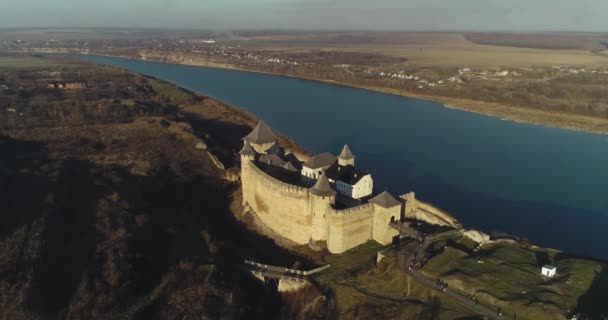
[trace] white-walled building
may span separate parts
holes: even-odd
[[[543,276],[550,277],[550,278],[555,276],[556,272],[556,267],[551,265],[546,265],[541,268],[541,273]]]
[[[355,157],[348,146],[346,144],[338,157],[338,161],[333,163],[326,171],[327,176],[330,182],[333,183],[338,193],[345,195],[354,199],[359,199],[371,195],[373,191],[373,180],[370,174],[356,169],[355,166]]]
[[[329,152],[325,152],[314,156],[310,158],[302,165],[302,169],[301,174],[306,177],[313,179],[317,179],[331,166],[336,162],[336,157]]]
[[[329,182],[337,193],[355,199],[365,198],[373,193],[373,180],[370,174],[357,169],[355,165],[355,157],[347,144],[343,148],[338,157],[328,152],[318,154],[311,157],[303,163],[296,159],[289,158],[283,151],[278,142],[278,137],[268,125],[261,121],[248,135],[243,138],[244,144],[240,154],[249,156],[253,156],[258,163],[271,167],[281,168],[290,173],[296,173],[300,171],[301,176],[308,178],[311,183],[318,179],[325,174]],[[297,168],[301,167],[301,171]]]

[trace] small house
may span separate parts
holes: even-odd
[[[556,273],[556,267],[551,265],[546,265],[542,267],[541,272],[542,275],[550,278],[554,277]]]
[[[331,166],[336,162],[336,157],[329,152],[325,152],[313,156],[308,159],[303,165],[301,174],[306,177],[313,179],[317,179]]]
[[[372,194],[373,190],[373,180],[370,174],[359,170],[355,168],[355,158],[348,145],[344,145],[343,149],[338,157],[338,161],[333,163],[330,167],[326,169],[326,173],[329,180],[335,187],[338,193],[342,194],[354,199],[359,199]]]

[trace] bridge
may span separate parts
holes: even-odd
[[[314,275],[323,271],[330,267],[330,265],[323,266],[307,271],[275,266],[264,264],[249,260],[245,260],[245,269],[261,280],[272,279],[279,280],[285,280],[297,282],[309,282],[309,279]]]

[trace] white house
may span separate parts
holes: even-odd
[[[336,157],[330,153],[326,152],[319,154],[315,155],[310,158],[303,164],[301,173],[302,175],[312,179],[318,179],[322,174],[326,170],[336,162]]]
[[[542,275],[550,278],[555,276],[556,272],[556,267],[551,265],[546,265],[541,268],[541,273]]]
[[[326,174],[329,180],[335,187],[337,192],[351,198],[358,199],[371,195],[373,191],[373,180],[370,174],[359,170],[355,168],[355,157],[348,146],[346,144],[338,157],[338,161],[333,164],[326,170]]]

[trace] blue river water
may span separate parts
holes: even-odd
[[[279,132],[292,138],[311,152],[331,151],[336,155],[347,142],[357,157],[357,166],[372,173],[376,191],[388,190],[397,195],[412,191],[420,198],[453,214],[467,227],[489,232],[498,231],[526,238],[539,245],[551,247],[582,255],[608,259],[608,135],[595,134],[505,121],[497,118],[446,108],[438,103],[311,81],[264,74],[200,67],[156,63],[104,57],[84,56],[87,60],[120,67],[173,82],[183,87],[218,99],[235,107],[251,112],[268,123]]]

